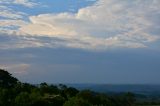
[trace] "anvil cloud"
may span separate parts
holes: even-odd
[[[0,9],[3,10],[0,14],[1,17],[6,17],[0,21],[0,32],[3,34],[27,38],[23,45],[26,45],[25,42],[33,42],[32,44],[34,45],[34,41],[36,41],[35,44],[39,43],[40,46],[53,48],[56,47],[63,47],[76,48],[96,50],[106,50],[112,48],[142,48],[146,47],[151,43],[156,42],[160,37],[159,29],[160,30],[158,17],[160,17],[160,0],[133,0],[135,1],[125,0],[121,1],[117,0],[97,0],[93,5],[81,8],[75,13],[68,12],[58,13],[46,13],[35,15],[34,14],[30,15],[24,12],[20,11],[18,12],[6,6],[1,5]],[[8,2],[11,2],[15,5],[22,5],[30,8],[36,6],[36,3],[32,2],[28,0],[8,0]],[[47,37],[52,39],[46,43],[43,39],[38,39],[42,37]],[[5,0],[0,2],[2,4]],[[58,38],[58,41],[54,40]],[[14,44],[16,49],[16,44]],[[33,40],[32,39],[37,39]]]

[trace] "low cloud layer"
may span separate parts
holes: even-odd
[[[0,15],[2,17],[9,18],[11,19],[3,19],[0,23],[0,32],[4,34],[24,38],[26,38],[26,42],[32,42],[33,45],[38,44],[38,47],[65,47],[98,50],[113,48],[140,48],[147,47],[147,45],[158,40],[160,37],[159,17],[160,17],[160,0],[144,0],[146,1],[138,0],[131,1],[129,0],[125,0],[121,1],[117,0],[99,0],[92,5],[84,8],[79,9],[78,13],[71,13],[67,12],[63,13],[51,13],[41,14],[33,16],[27,15],[23,12],[19,12],[14,15],[15,11],[10,9],[6,6],[1,6],[0,9],[3,10],[8,10],[6,11],[2,11]],[[36,5],[36,3],[33,3],[28,0],[15,0],[14,3],[20,4],[28,7],[32,7]],[[28,16],[29,21],[24,20],[23,16]],[[41,37],[46,37],[50,39],[48,42]],[[23,45],[29,45],[25,44],[25,40],[23,38]],[[19,44],[15,44],[15,49],[17,46]],[[9,9],[3,9],[7,7]]]
[[[9,71],[10,73],[15,74],[18,76],[19,75],[23,76],[23,75],[27,74],[27,69],[31,66],[28,64],[24,64],[20,63],[22,64],[8,64],[2,65],[1,63],[0,67],[4,69]]]

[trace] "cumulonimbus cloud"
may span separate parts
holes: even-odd
[[[153,33],[160,29],[159,28],[155,26],[159,26],[159,20],[155,21],[156,18],[160,16],[160,0],[144,0],[146,1],[138,0],[131,1],[129,0],[125,0],[121,1],[117,0],[99,0],[91,6],[79,9],[78,13],[71,13],[67,12],[63,13],[58,13],[56,14],[52,13],[40,14],[36,16],[30,16],[29,18],[30,22],[27,24],[21,26],[16,32],[17,34],[27,36],[37,37],[42,36],[46,37],[62,39],[63,42],[58,41],[57,45],[68,47],[88,49],[103,49],[119,47],[128,48],[133,48],[146,47],[146,44],[156,41],[159,37],[159,33]],[[52,47],[53,42],[47,44]],[[54,43],[53,47],[56,45]]]

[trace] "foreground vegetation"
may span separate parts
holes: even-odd
[[[67,86],[62,84],[56,85],[50,85],[46,83],[42,83],[38,85],[34,85],[20,82],[17,78],[13,77],[11,74],[4,70],[0,69],[0,106],[135,106],[136,104],[135,105],[136,102],[134,94],[128,92],[120,95],[108,96],[105,94],[95,92],[88,90],[84,90],[80,91],[75,88],[71,87],[67,87]],[[144,106],[143,104],[140,105]]]

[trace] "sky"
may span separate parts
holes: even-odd
[[[160,84],[160,9],[160,0],[1,0],[0,3],[0,68],[6,69],[20,80],[25,82],[34,83],[46,82],[51,83],[88,83],[111,84]]]

